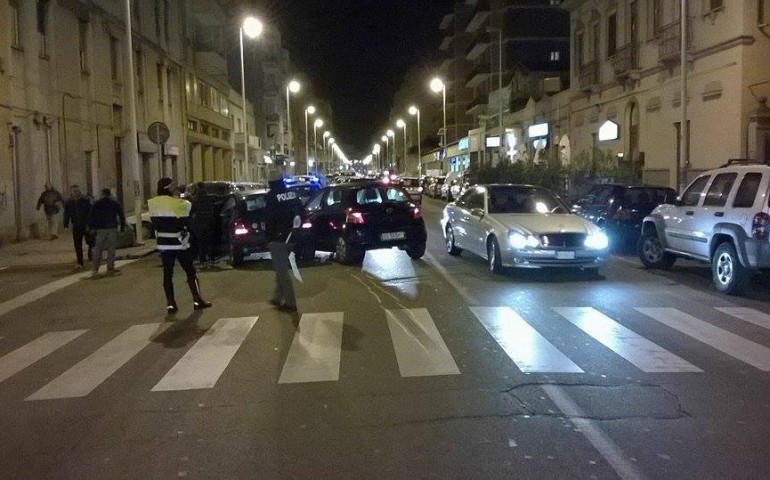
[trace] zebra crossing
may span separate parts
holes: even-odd
[[[511,306],[469,307],[469,318],[474,318],[522,373],[563,374],[582,374],[586,372],[575,360],[575,348],[603,346],[621,362],[626,362],[644,373],[705,373],[701,367],[660,346],[593,307],[551,307],[558,317],[527,318]],[[257,316],[218,319],[150,389],[152,393],[211,389],[215,387],[259,320]],[[167,323],[150,323],[130,327],[26,397],[27,402],[84,397],[90,394],[131,361],[171,325]],[[474,372],[461,370],[428,308],[391,309],[384,312],[392,349],[401,377],[418,377],[470,375]],[[339,381],[343,335],[347,315],[343,312],[304,313],[286,355],[276,384],[292,384]],[[770,371],[770,348],[726,330],[675,308],[659,307],[636,307],[635,311],[656,322],[653,326],[676,332],[764,372]],[[73,347],[73,341],[88,334],[88,329],[46,333],[0,357],[0,385],[57,351]],[[596,343],[580,340],[579,346],[559,349],[543,332],[541,322],[562,318]],[[715,307],[716,314],[770,330],[770,315],[754,309],[739,307]],[[7,345],[14,338],[0,336],[0,343]],[[492,355],[487,351],[475,355]]]

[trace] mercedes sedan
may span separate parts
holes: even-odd
[[[608,255],[609,240],[597,225],[570,212],[570,208],[554,193],[546,189],[529,185],[501,184],[489,184],[473,186],[455,202],[449,204],[444,208],[441,224],[444,233],[447,252],[451,255],[458,255],[465,250],[487,259],[490,270],[498,274],[506,267],[524,268],[567,267],[581,268],[595,274]]]

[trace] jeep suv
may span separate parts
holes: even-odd
[[[747,289],[751,274],[770,267],[770,165],[749,164],[745,161],[732,160],[724,166],[704,173],[695,179],[673,205],[660,205],[644,218],[638,248],[640,259],[647,268],[670,268],[678,256],[710,262],[714,286],[723,293],[738,295]]]

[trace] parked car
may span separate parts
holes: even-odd
[[[770,197],[770,166],[762,164],[750,164],[750,161],[732,160],[725,166],[705,172],[692,181],[674,205],[660,205],[644,218],[638,250],[641,261],[648,268],[670,268],[678,257],[695,259],[710,263],[713,283],[718,291],[728,294],[741,294],[748,288],[752,274],[770,268],[770,207],[767,202]]]
[[[421,204],[423,192],[423,188],[420,184],[419,178],[415,177],[401,177],[401,185],[406,191],[410,196],[411,200],[415,203],[419,205]]]
[[[607,257],[609,242],[607,237],[598,226],[571,212],[568,206],[554,193],[546,189],[529,185],[503,184],[474,185],[459,200],[444,207],[441,225],[445,238],[446,251],[451,255],[459,255],[465,250],[487,259],[489,269],[496,274],[506,267],[525,268],[560,267],[575,267],[596,273]]]
[[[367,250],[397,247],[405,251],[413,259],[421,258],[425,254],[427,234],[420,207],[411,202],[409,196],[402,188],[384,184],[379,181],[355,182],[325,187],[305,204],[305,215],[298,237],[302,257],[310,257],[316,250],[333,251],[338,262],[345,264],[361,264]]]
[[[603,228],[610,238],[611,243],[616,251],[627,251],[635,248],[641,232],[642,221],[657,205],[675,202],[677,195],[676,190],[666,187],[640,186],[633,186],[618,184],[604,184],[592,187],[589,192],[578,200],[571,210],[576,213]]]
[[[432,177],[430,183],[427,188],[428,195],[432,198],[437,198],[440,194],[440,189],[444,182],[445,177],[439,176],[437,177]]]
[[[242,266],[245,262],[246,257],[254,253],[267,251],[267,240],[265,234],[265,215],[267,190],[259,190],[231,197],[222,207],[221,218],[225,234],[223,251],[227,252],[230,263],[235,267]]]

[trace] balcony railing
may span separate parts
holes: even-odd
[[[480,64],[475,67],[466,77],[466,86],[470,86],[467,84],[474,83],[472,84],[478,83],[477,80],[481,80],[485,78],[489,75],[489,71],[490,67],[488,64]],[[474,85],[470,85],[471,87]]]
[[[616,52],[610,59],[616,77],[627,77],[630,72],[639,68],[638,60],[639,58],[639,48],[637,44],[630,43],[619,48]]]
[[[579,73],[579,86],[582,91],[586,91],[590,90],[595,86],[599,84],[599,63],[595,60],[580,66]]]
[[[490,41],[489,33],[482,30],[474,34],[465,51],[466,59],[470,60],[474,60],[480,56],[489,47]]]
[[[467,105],[466,110],[466,114],[473,115],[479,113],[483,113],[486,109],[488,105],[488,94],[480,94],[475,96],[473,100]]]
[[[659,61],[662,63],[671,63],[679,60],[681,51],[681,22],[678,20],[661,28],[658,37]],[[688,27],[687,36],[687,48],[690,49],[692,38],[692,30]]]

